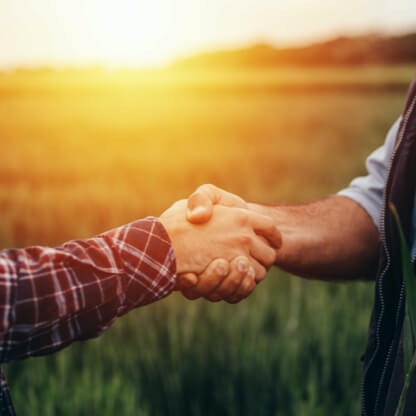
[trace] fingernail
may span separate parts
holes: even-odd
[[[255,277],[255,272],[253,267],[250,267],[249,271],[248,272],[249,276],[253,278]]]
[[[205,212],[205,208],[200,206],[198,206],[192,209],[188,209],[188,216],[196,216],[204,212]]]
[[[237,266],[239,271],[242,272],[246,272],[248,268],[248,266],[245,262],[241,261],[239,261]]]
[[[227,269],[223,264],[219,264],[216,268],[216,271],[219,276],[226,276],[227,274]]]

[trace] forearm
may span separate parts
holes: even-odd
[[[257,204],[250,204],[251,208],[259,212],[271,216],[282,234],[283,245],[277,252],[277,258],[276,265],[289,272],[303,277],[327,280],[346,280],[369,279],[374,278],[379,242],[379,233],[373,222],[365,210],[358,204],[349,198],[338,196],[331,196],[321,200],[301,205],[280,205],[272,206]]]
[[[53,352],[75,341],[97,336],[112,324],[115,319],[132,309],[155,301],[169,294],[175,285],[175,260],[168,236],[161,224],[155,218],[148,218],[124,226],[87,240],[70,241],[57,248],[34,247],[25,249],[16,249],[0,252],[0,362]]]

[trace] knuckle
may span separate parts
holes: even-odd
[[[267,225],[266,230],[267,234],[271,236],[274,236],[275,235],[275,231],[276,229],[272,222],[270,221],[271,222]]]
[[[240,279],[240,276],[246,272],[249,268],[249,259],[245,256],[238,256],[234,261],[232,265],[232,268],[235,275],[234,277]]]
[[[212,266],[216,272],[212,273],[218,278],[226,278],[229,273],[229,263],[224,259],[217,259],[217,260],[213,262]]]
[[[239,225],[242,226],[247,226],[249,223],[249,217],[248,213],[244,210],[240,210],[238,214],[237,220]]]
[[[242,262],[239,267],[238,271],[237,271],[235,276],[234,279],[236,283],[237,284],[241,283],[243,279],[246,275],[249,269],[249,265],[246,263]]]
[[[213,185],[209,183],[205,184],[204,184],[199,187],[198,187],[197,191],[201,191],[204,192],[209,191],[207,192],[211,191],[215,188],[214,185]]]
[[[242,234],[238,237],[238,241],[239,245],[244,246],[249,246],[252,240],[252,237],[248,234]]]
[[[271,249],[266,253],[266,259],[267,265],[271,265],[275,262],[276,256],[275,250]]]

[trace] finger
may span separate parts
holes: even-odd
[[[263,265],[256,261],[255,260],[251,260],[251,264],[253,268],[255,273],[255,277],[256,283],[258,283],[262,282],[265,278],[267,274],[267,270]]]
[[[276,259],[276,250],[270,247],[266,241],[261,236],[254,235],[250,242],[249,250],[252,257],[263,265],[267,268],[271,267],[274,263]]]
[[[226,277],[229,272],[229,264],[227,260],[221,259],[216,259],[210,263],[206,269],[199,277],[199,281],[197,285],[189,289],[184,289],[183,294],[188,298],[196,299],[202,296],[207,296],[216,289]]]
[[[267,274],[266,268],[254,259],[248,260],[245,256],[240,256],[233,260],[230,265],[231,272],[219,287],[215,289],[212,294],[207,297],[208,300],[215,302],[231,297],[236,294],[250,268],[254,269],[255,280],[256,284],[261,283],[265,278]],[[230,274],[234,274],[233,278]]]
[[[197,284],[199,280],[197,276],[195,274],[191,273],[185,273],[187,274],[182,274],[177,276],[176,281],[176,288],[177,290],[181,290],[188,289],[193,287]]]
[[[232,304],[237,303],[249,296],[253,292],[256,287],[255,274],[254,268],[250,267],[244,279],[236,293],[230,297],[226,299],[227,302]]]
[[[249,222],[253,228],[256,233],[263,236],[273,247],[277,249],[281,247],[282,241],[281,233],[273,223],[273,220],[269,217],[255,212],[249,211],[248,216]]]
[[[189,300],[195,300],[201,297],[199,294],[191,289],[183,289],[185,290],[181,290],[183,296]]]
[[[249,259],[244,256],[239,256],[231,261],[230,266],[230,272],[226,278],[222,282],[207,298],[208,300],[213,301],[219,301],[231,296],[236,293],[239,287],[242,282],[248,271],[250,266]]]

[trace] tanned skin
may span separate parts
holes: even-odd
[[[374,223],[365,210],[356,202],[346,197],[338,196],[331,196],[311,203],[295,205],[279,205],[273,206],[258,204],[249,204],[250,209],[271,217],[282,235],[282,246],[277,252],[276,266],[301,277],[332,281],[358,280],[362,279],[370,280],[374,279],[377,262],[377,257],[380,241],[379,233]]]
[[[188,221],[201,225],[211,219],[214,205],[224,205],[230,207],[244,207],[246,203],[248,208],[271,218],[273,223],[281,233],[282,241],[280,248],[276,250],[276,266],[293,274],[310,279],[336,281],[373,280],[376,273],[380,237],[376,226],[364,208],[350,198],[334,195],[309,203],[289,205],[268,205],[256,203],[247,203],[237,196],[211,185],[204,185],[188,198]],[[200,280],[194,275],[187,275],[179,277],[188,284],[188,294],[194,298],[201,297],[214,301],[219,299],[232,300],[213,290],[209,295],[203,294],[199,291]],[[254,289],[254,287],[239,295],[239,301],[248,296]]]

